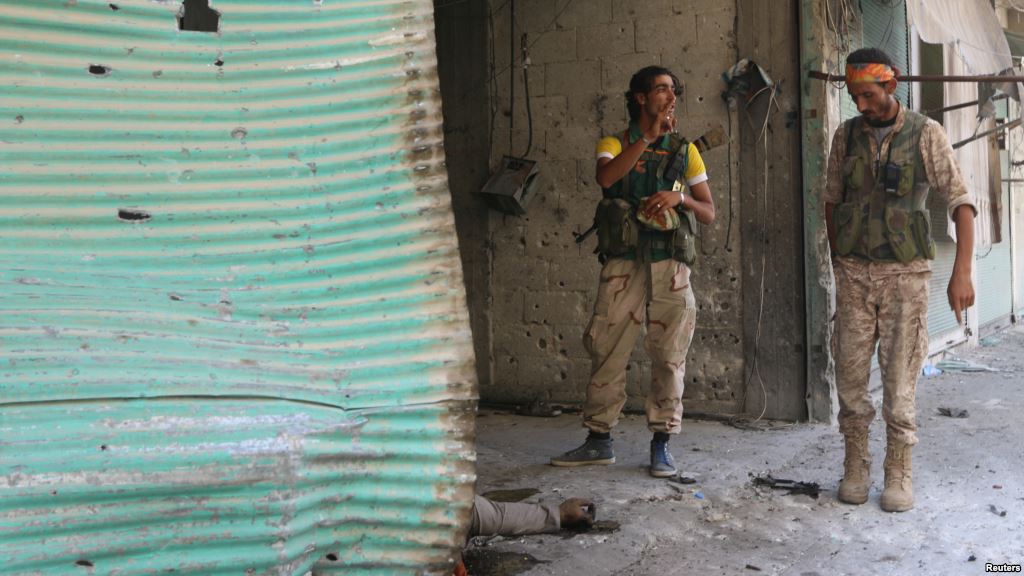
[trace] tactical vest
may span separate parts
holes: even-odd
[[[930,189],[920,152],[920,138],[927,118],[912,111],[905,111],[904,123],[900,130],[891,134],[888,151],[873,170],[876,160],[871,154],[871,135],[861,130],[863,119],[859,117],[847,121],[846,155],[843,166],[844,198],[833,210],[833,220],[837,230],[836,251],[841,256],[852,256],[873,261],[908,262],[917,259],[934,259],[935,244],[930,231],[931,224],[927,203]]]
[[[635,214],[643,198],[663,189],[670,189],[674,182],[664,179],[666,172],[679,174],[679,178],[683,178],[688,160],[688,142],[676,134],[669,134],[667,149],[662,147],[664,137],[643,153],[637,163],[643,167],[644,173],[637,173],[635,166],[621,179],[610,187],[603,190],[604,200],[600,203],[595,220],[598,226],[599,245],[597,249],[603,260],[608,257],[621,257],[655,261],[672,257],[691,266],[696,260],[696,220],[692,211],[684,210],[679,212],[681,224],[678,229],[665,232],[646,228],[637,221]],[[619,138],[623,151],[629,144],[629,129]],[[678,161],[680,156],[682,164],[673,166],[673,160]]]

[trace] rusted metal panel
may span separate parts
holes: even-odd
[[[179,1],[0,0],[0,376],[0,572],[16,574],[96,573],[293,574],[450,573],[453,550],[460,546],[474,478],[473,411],[476,388],[465,298],[446,181],[430,0],[213,1],[220,16],[218,33],[178,31]]]

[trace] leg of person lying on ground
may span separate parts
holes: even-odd
[[[498,535],[509,536],[555,532],[567,528],[589,527],[593,525],[596,507],[592,501],[579,498],[570,498],[558,506],[550,504],[513,503],[495,502],[478,495],[474,499],[469,537]]]

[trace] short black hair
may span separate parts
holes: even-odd
[[[682,96],[682,84],[676,75],[670,70],[664,67],[658,66],[648,66],[636,72],[630,80],[629,89],[625,94],[627,108],[631,121],[637,121],[640,115],[640,106],[635,97],[637,93],[644,94],[648,93],[653,87],[654,80],[657,76],[666,75],[670,76],[673,82],[673,88],[677,97]]]
[[[847,64],[884,64],[895,69],[895,66],[890,56],[880,49],[868,47],[856,50],[848,55],[846,61]]]

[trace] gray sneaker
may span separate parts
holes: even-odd
[[[649,472],[651,476],[659,478],[670,477],[676,475],[677,471],[674,459],[668,448],[668,441],[652,440],[650,450],[650,465]]]
[[[611,439],[596,439],[589,436],[582,445],[559,456],[551,458],[550,463],[555,466],[570,467],[589,465],[609,465],[615,463],[615,457],[613,452]]]

